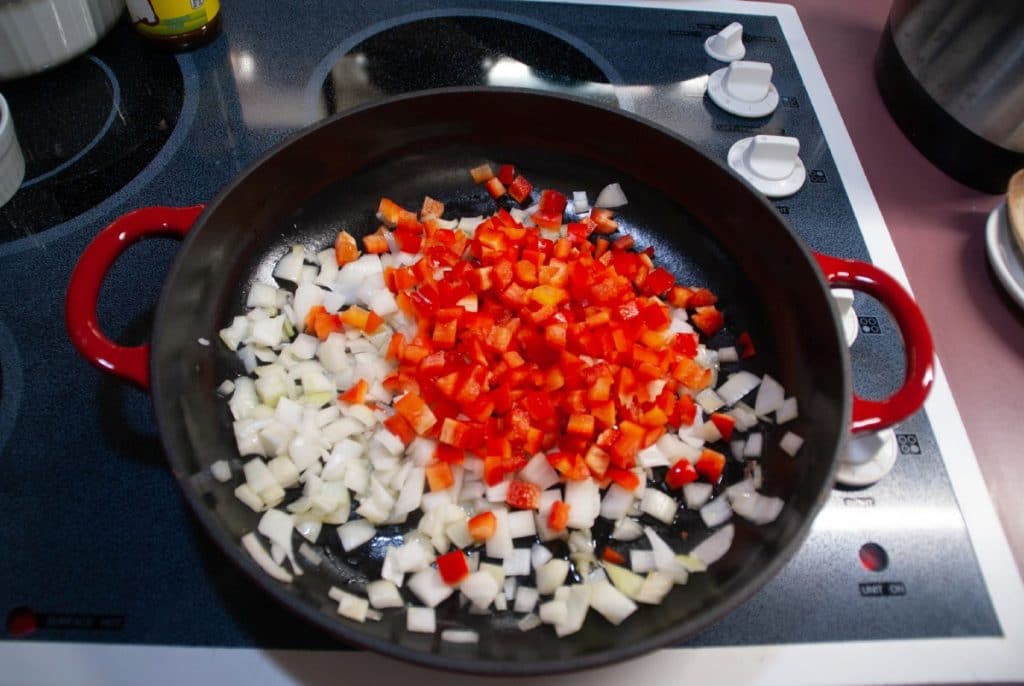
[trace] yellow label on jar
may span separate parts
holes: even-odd
[[[146,35],[161,36],[174,36],[184,34],[200,28],[212,20],[220,11],[220,0],[126,0],[129,12],[137,30]]]

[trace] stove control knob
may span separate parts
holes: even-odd
[[[874,484],[890,472],[895,463],[897,455],[897,442],[895,433],[891,428],[879,432],[855,435],[848,441],[845,452],[841,457],[837,477],[839,483],[848,486],[860,487]]]
[[[730,148],[727,159],[730,167],[746,179],[754,188],[768,197],[779,198],[793,195],[801,188],[806,178],[806,170],[798,155],[800,148],[798,139],[791,137],[759,135],[739,140]]]
[[[708,81],[708,95],[715,104],[728,112],[742,117],[755,118],[768,116],[777,108],[779,101],[779,93],[771,81],[773,70],[769,63],[739,60],[712,73]]]
[[[854,298],[854,291],[847,289],[832,289],[831,293],[836,302],[839,312],[847,345],[852,346],[858,336],[859,330],[859,323],[857,315],[853,308]]]
[[[743,25],[738,22],[733,22],[718,33],[708,37],[704,44],[704,48],[707,54],[717,60],[724,62],[732,62],[738,60],[742,60],[745,55],[745,47],[742,40]]]

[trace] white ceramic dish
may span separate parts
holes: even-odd
[[[25,171],[25,164],[23,155],[17,140],[13,121],[6,101],[0,95],[0,208],[15,194],[23,179]]]
[[[32,74],[62,63],[89,49],[113,26],[125,8],[125,0],[0,0],[0,81]]]
[[[1008,293],[1020,306],[1024,308],[1024,257],[1012,234],[1008,223],[1007,208],[1005,202],[989,214],[986,227],[986,235],[987,253],[995,274]]]

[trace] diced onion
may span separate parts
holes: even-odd
[[[761,383],[761,379],[752,373],[745,371],[739,371],[729,375],[724,383],[718,387],[716,391],[720,398],[728,405],[733,405],[757,387]]]
[[[479,642],[479,637],[478,633],[472,630],[464,629],[446,629],[441,632],[441,640],[446,642],[458,644],[475,644]]]
[[[655,605],[660,604],[668,593],[670,592],[675,582],[672,577],[668,574],[656,570],[649,573],[645,579],[643,584],[635,599],[638,602]]]
[[[671,523],[675,516],[678,506],[675,499],[655,489],[651,488],[646,490],[641,501],[641,511],[667,524]]]
[[[627,517],[618,522],[612,532],[611,537],[613,540],[630,541],[640,538],[643,534],[643,527],[634,519]]]
[[[712,500],[700,508],[699,512],[704,523],[709,527],[715,527],[729,520],[732,514],[729,504],[726,498],[719,497]]]
[[[538,569],[554,557],[552,552],[546,547],[536,543],[530,550],[531,560],[531,564],[534,569]]]
[[[791,456],[795,456],[802,446],[804,441],[802,437],[790,431],[781,438],[779,445],[782,450],[787,454]]]
[[[568,608],[566,602],[558,600],[551,600],[540,605],[539,610],[539,616],[542,622],[556,625],[565,623],[568,617]]]
[[[780,408],[776,412],[776,423],[780,425],[798,418],[797,398],[791,397],[785,400]]]
[[[684,498],[687,508],[697,510],[704,506],[707,502],[711,495],[713,488],[711,484],[699,482],[694,482],[684,485],[683,490]]]
[[[737,362],[739,359],[738,353],[736,348],[732,346],[727,346],[717,350],[720,362],[727,363]]]
[[[630,615],[638,609],[637,605],[621,591],[605,581],[591,584],[590,604],[597,612],[614,625],[619,625]]]
[[[527,537],[532,537],[536,535],[536,529],[534,517],[532,511],[516,511],[508,513],[507,517],[509,533],[512,539]]]
[[[607,490],[601,503],[600,516],[610,520],[617,521],[626,515],[635,499],[634,494],[630,491],[623,488],[617,484],[612,484]]]
[[[719,529],[693,549],[691,550],[690,555],[702,561],[705,565],[710,566],[724,556],[731,546],[734,534],[734,528],[731,523]]]
[[[618,183],[612,183],[603,188],[598,195],[593,206],[600,208],[616,208],[626,205],[628,201],[621,187]]]
[[[274,562],[269,554],[256,537],[254,533],[250,532],[241,538],[241,542],[243,546],[257,564],[274,579],[287,583],[292,582],[293,576],[283,568]]]
[[[564,581],[569,571],[569,561],[557,558],[548,561],[536,569],[536,577],[537,589],[539,593],[545,595],[553,593]]]
[[[526,615],[517,623],[517,627],[524,632],[529,631],[536,628],[542,624],[542,620],[536,615],[531,613]]]
[[[544,453],[537,453],[528,462],[519,473],[521,479],[537,485],[541,490],[545,490],[560,482],[559,474],[552,468]]]
[[[453,592],[453,588],[445,583],[436,568],[429,567],[414,574],[408,581],[407,586],[426,607],[433,608],[449,597]]]
[[[655,569],[655,562],[653,552],[644,550],[632,549],[630,552],[630,566],[635,573],[642,574]]]
[[[715,412],[725,405],[725,402],[720,395],[711,389],[703,389],[695,398],[696,402],[701,405],[705,412],[710,413]]]
[[[527,613],[532,612],[538,602],[539,594],[536,588],[521,586],[516,589],[515,599],[513,609],[516,612]]]
[[[578,214],[582,214],[589,211],[590,207],[588,198],[585,191],[573,191],[573,210]]]
[[[373,539],[376,534],[376,528],[369,522],[365,520],[351,520],[338,527],[338,533],[341,544],[344,550],[348,552],[353,550]]]
[[[518,576],[529,576],[531,569],[531,559],[530,550],[525,548],[516,548],[503,560],[503,567],[505,574],[511,577]]]
[[[230,464],[224,460],[218,460],[210,465],[210,471],[212,476],[218,481],[223,483],[231,480],[231,471]]]
[[[479,571],[469,575],[459,585],[460,591],[476,605],[483,608],[488,607],[501,590],[492,575],[485,571]]]
[[[778,410],[783,406],[785,399],[785,392],[782,386],[773,378],[769,375],[765,374],[758,389],[757,395],[755,399],[754,412],[761,417],[765,417]]]
[[[410,607],[406,609],[407,620],[406,627],[408,631],[412,632],[433,634],[436,629],[436,617],[435,612],[432,608],[418,607]]]
[[[753,433],[748,436],[743,451],[743,457],[748,458],[756,458],[761,456],[763,445],[763,434],[759,433]]]
[[[369,608],[369,601],[337,588],[332,586],[327,595],[338,602],[338,614],[358,622],[365,622]]]

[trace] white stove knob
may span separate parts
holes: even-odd
[[[794,194],[801,188],[806,178],[806,170],[798,155],[800,147],[798,139],[791,137],[760,135],[737,141],[730,149],[728,155],[728,164],[749,182],[756,189],[768,197],[779,198]]]
[[[859,323],[857,315],[853,308],[854,298],[854,291],[847,289],[833,289],[831,293],[837,304],[843,327],[845,338],[848,346],[852,346],[857,338],[859,331]]]
[[[769,63],[738,60],[711,74],[708,81],[708,95],[716,105],[733,114],[744,117],[757,118],[770,115],[779,104],[779,93],[771,81],[773,70]]]
[[[738,22],[733,22],[718,33],[709,37],[704,44],[705,52],[714,59],[724,62],[732,62],[738,60],[742,60],[745,55],[745,47],[742,41],[743,25]]]
[[[840,456],[840,464],[836,479],[840,484],[857,487],[868,486],[877,482],[891,471],[895,463],[897,455],[897,441],[893,429],[886,429],[880,432],[862,434],[849,438],[844,455]]]

